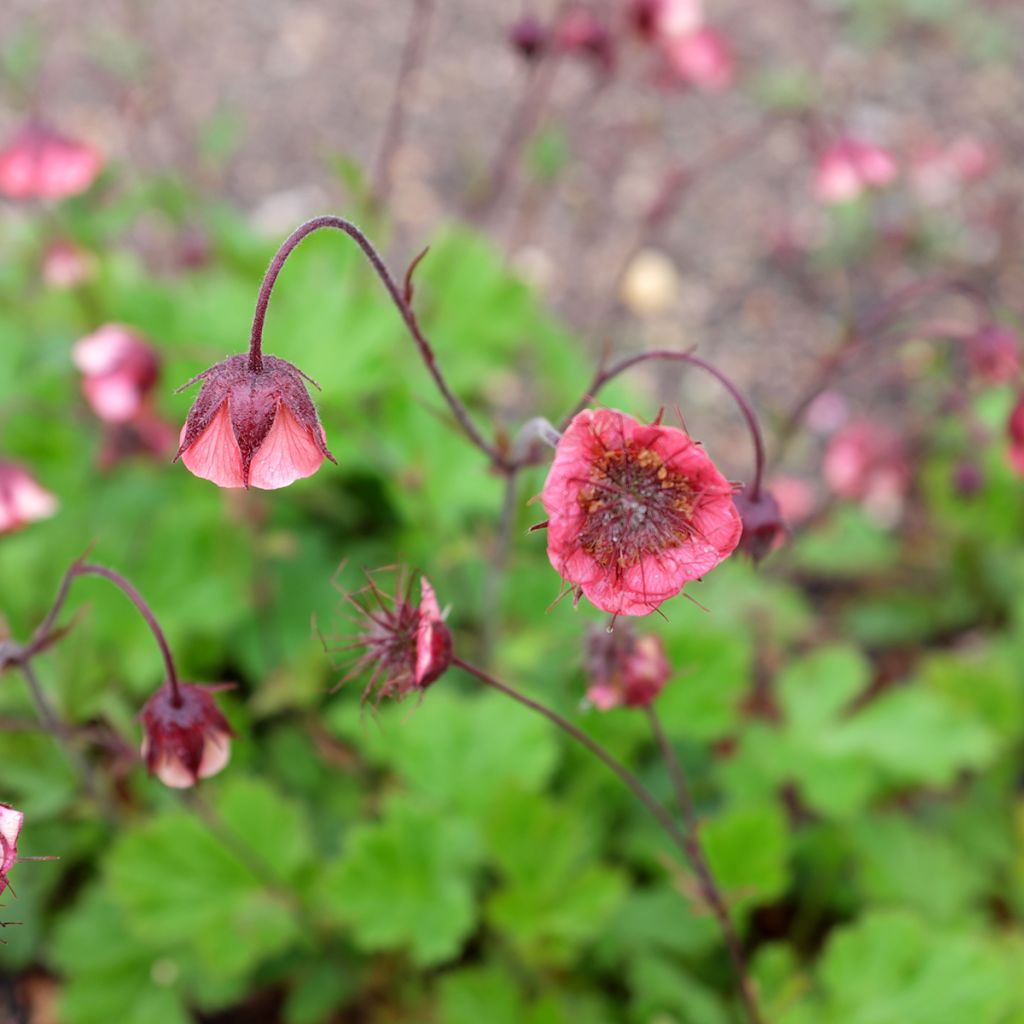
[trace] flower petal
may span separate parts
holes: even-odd
[[[182,462],[196,476],[226,488],[240,487],[244,486],[241,455],[230,421],[228,400],[225,400],[202,433],[181,455]],[[187,427],[183,427],[180,434],[183,441]]]

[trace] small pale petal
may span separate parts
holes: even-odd
[[[181,458],[186,467],[196,476],[210,481],[221,487],[231,488],[244,486],[241,453],[230,422],[228,403],[226,399],[206,428],[191,446],[183,452]],[[186,428],[182,427],[181,439],[184,438]]]
[[[277,489],[288,485],[298,479],[310,476],[319,469],[324,459],[324,455],[308,428],[302,426],[285,405],[281,403],[269,433],[253,459],[250,467],[249,482],[251,486],[263,489]]]
[[[6,874],[14,864],[17,856],[17,844],[24,818],[24,814],[5,804],[0,804],[0,836],[4,840],[0,846],[2,853],[0,860],[0,875]]]
[[[202,758],[198,771],[199,778],[208,778],[220,772],[228,763],[230,759],[230,737],[220,732],[207,733],[204,744]]]
[[[143,396],[132,374],[115,372],[97,376],[85,376],[82,381],[82,389],[89,403],[99,418],[109,423],[122,423],[130,421],[137,415],[142,405]]]

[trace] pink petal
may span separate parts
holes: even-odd
[[[134,418],[141,408],[144,396],[138,387],[134,374],[114,372],[97,376],[85,376],[82,381],[83,393],[96,414],[101,419],[110,423],[124,423]]]
[[[181,458],[186,467],[196,476],[211,481],[220,487],[231,488],[244,486],[241,455],[230,421],[228,402],[224,401],[206,428],[191,446],[183,452]],[[184,438],[185,430],[183,426],[179,440]]]
[[[271,429],[252,461],[250,468],[249,482],[251,486],[263,489],[277,489],[288,485],[298,479],[310,476],[319,469],[324,459],[324,455],[308,428],[302,426],[285,405],[280,404]]]

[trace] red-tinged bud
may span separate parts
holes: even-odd
[[[879,146],[849,137],[838,139],[819,156],[815,179],[815,193],[820,202],[831,204],[843,203],[856,199],[869,189],[886,187],[894,181],[898,173],[897,165],[891,155]]]
[[[126,423],[139,415],[145,399],[159,378],[159,359],[153,347],[134,331],[120,324],[107,324],[76,342],[72,350],[72,360],[83,376],[82,387],[84,395],[98,417],[108,423]]]
[[[757,498],[753,498],[746,490],[736,495],[733,500],[743,524],[743,531],[738,548],[749,555],[756,565],[769,553],[784,543],[789,531],[783,519],[779,505],[776,499],[768,490],[762,489]]]
[[[528,61],[536,60],[549,46],[549,35],[547,30],[537,17],[530,15],[525,15],[514,23],[509,30],[509,41],[522,57]]]
[[[48,518],[56,513],[58,506],[57,498],[39,485],[33,477],[17,463],[0,459],[0,534],[14,531],[31,522]]]
[[[9,886],[8,875],[18,858],[17,851],[17,844],[24,819],[23,813],[6,804],[0,803],[0,894]]]
[[[1007,430],[1010,443],[1009,460],[1012,467],[1018,474],[1024,475],[1024,392],[1018,398],[1011,412],[1007,425]]]
[[[671,674],[661,639],[654,635],[637,635],[628,623],[621,623],[612,631],[596,627],[586,636],[585,663],[589,682],[587,697],[594,706],[603,711],[621,706],[632,707],[643,707],[652,703],[664,687]]]
[[[968,362],[973,373],[988,384],[996,385],[1010,381],[1019,375],[1021,368],[1020,348],[1017,336],[1013,331],[998,325],[992,324],[984,327],[967,337],[965,342]]]
[[[310,379],[290,363],[272,356],[263,356],[260,370],[253,370],[249,355],[237,355],[218,363],[189,383],[204,382],[182,430],[177,455],[191,472],[222,487],[280,488],[316,472],[325,458],[336,461],[326,447],[325,435],[305,382]]]
[[[226,766],[230,756],[230,742],[234,732],[212,698],[212,693],[225,688],[224,684],[208,686],[189,683],[172,684],[166,682],[147,702],[140,716],[144,730],[141,752],[149,772],[171,788],[186,788],[195,785],[201,779],[217,774]]]
[[[0,193],[10,199],[59,199],[80,194],[88,190],[101,170],[103,162],[99,153],[89,145],[66,137],[39,123],[33,122],[23,128],[0,153]]]
[[[366,573],[367,586],[344,597],[356,613],[357,633],[341,646],[341,650],[355,653],[355,661],[338,686],[368,671],[371,675],[362,695],[365,702],[376,691],[376,703],[385,698],[401,699],[412,691],[424,691],[446,671],[452,662],[453,648],[451,635],[438,604],[434,590],[424,576],[420,578],[420,602],[418,606],[413,601],[414,575],[398,568],[395,572],[394,594],[388,594],[378,585],[374,574]]]

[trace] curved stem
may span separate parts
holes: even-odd
[[[597,373],[584,396],[562,423],[560,429],[564,431],[572,419],[595,398],[599,390],[614,378],[636,365],[649,360],[681,361],[700,368],[720,382],[727,390],[739,409],[748,427],[754,452],[754,466],[753,477],[749,492],[751,499],[755,501],[759,498],[762,486],[765,461],[765,446],[759,421],[750,403],[729,377],[710,363],[688,352],[673,350],[650,350],[626,357]]]
[[[466,409],[451,390],[437,365],[433,349],[419,327],[416,317],[377,251],[364,234],[349,221],[335,215],[322,215],[308,221],[296,229],[279,248],[266,271],[259,292],[250,336],[249,357],[250,368],[255,374],[262,371],[262,336],[265,317],[273,287],[287,258],[303,239],[319,229],[330,228],[340,230],[351,238],[359,247],[383,284],[420,352],[427,369],[459,424],[471,442],[485,454],[498,468],[507,469],[507,461],[496,446],[486,441],[472,422]]]
[[[649,704],[645,709],[652,731],[668,770],[687,831],[686,836],[687,856],[697,875],[704,898],[713,910],[726,943],[747,1012],[755,1023],[761,1020],[760,1013],[739,938],[735,930],[726,904],[701,847],[698,834],[699,822],[685,774],[653,706]]]
[[[761,1024],[762,1020],[748,975],[740,944],[724,901],[704,858],[692,824],[688,821],[689,835],[681,831],[673,818],[636,776],[599,743],[554,710],[534,700],[455,655],[452,662],[486,685],[545,717],[601,761],[624,783],[652,815],[696,872],[704,895],[714,911],[727,945],[744,1004],[752,1024]],[[696,822],[691,803],[689,803],[691,821]]]

